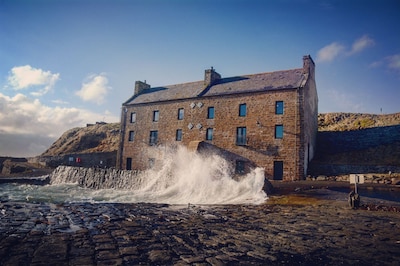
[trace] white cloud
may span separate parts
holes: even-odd
[[[389,68],[400,72],[400,54],[394,54],[396,55],[388,56],[386,59],[388,63],[388,66]]]
[[[61,100],[62,99],[55,99],[57,100],[52,100],[53,103],[62,105],[69,104],[69,102]]]
[[[108,82],[108,79],[102,74],[98,75],[92,75],[87,78],[87,82],[83,83],[81,89],[75,93],[78,96],[83,100],[85,101],[89,101],[94,102],[100,105],[104,102],[105,96],[107,95],[110,88],[107,86]]]
[[[32,134],[50,137],[54,138],[58,138],[62,133],[71,128],[79,126],[83,126],[87,123],[92,123],[104,120],[107,122],[118,122],[119,118],[109,114],[98,114],[84,109],[72,108],[50,107],[43,104],[37,99],[32,99],[22,94],[18,94],[13,97],[6,96],[0,93],[0,132],[11,134]]]
[[[316,61],[319,62],[328,62],[332,61],[342,53],[345,49],[345,47],[339,43],[335,42],[324,47],[318,51]]]
[[[367,48],[372,46],[375,45],[375,41],[367,35],[365,35],[354,41],[352,46],[350,50],[349,50],[342,44],[338,42],[334,42],[330,44],[325,46],[318,51],[316,61],[319,62],[330,62],[340,56],[350,56],[363,51]]]
[[[395,55],[388,56],[380,60],[374,62],[369,65],[369,67],[374,68],[382,67],[386,67],[390,70],[392,70],[399,74],[400,74],[400,54],[393,54]]]
[[[14,67],[12,68],[8,77],[8,83],[13,89],[18,90],[27,89],[33,87],[40,89],[30,93],[35,96],[40,96],[45,94],[49,92],[53,88],[55,84],[59,79],[60,73],[54,74],[49,71],[44,71],[41,69],[34,68],[29,65]]]
[[[367,35],[364,35],[353,43],[351,51],[347,54],[351,55],[362,51],[367,48],[372,46],[375,45],[375,41]]]

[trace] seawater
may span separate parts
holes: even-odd
[[[4,200],[17,201],[62,203],[60,202],[88,202],[137,203],[141,202],[152,203],[183,204],[261,204],[268,198],[263,190],[264,182],[264,169],[256,168],[238,180],[233,179],[233,171],[229,163],[221,157],[215,154],[201,154],[189,151],[183,147],[171,149],[164,147],[155,151],[162,163],[155,169],[145,171],[125,181],[126,185],[119,189],[112,188],[91,189],[79,186],[76,182],[72,183],[68,176],[58,175],[51,176],[51,184],[45,186],[13,184],[1,184],[0,198]],[[118,187],[122,187],[118,177],[113,181],[118,183]]]

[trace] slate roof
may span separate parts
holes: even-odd
[[[126,105],[147,103],[165,101],[202,97],[223,95],[256,92],[297,88],[301,87],[307,77],[303,72],[303,68],[279,71],[240,76],[225,78],[219,80],[211,86],[205,87],[203,80],[201,81],[152,88],[143,90],[140,94],[132,96],[125,104]]]

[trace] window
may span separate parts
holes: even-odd
[[[177,129],[176,132],[176,141],[181,141],[182,139],[182,129]]]
[[[240,104],[239,107],[239,116],[243,117],[246,116],[246,104]]]
[[[132,112],[130,117],[130,121],[131,123],[135,123],[136,121],[136,113],[134,112]]]
[[[159,111],[157,110],[155,111],[153,111],[153,122],[155,122],[159,121]]]
[[[215,112],[214,108],[215,107],[208,107],[207,119],[214,119],[214,110]]]
[[[178,111],[178,120],[183,120],[184,116],[184,109],[183,108],[179,108]]]
[[[284,102],[282,101],[276,101],[275,112],[275,114],[283,114],[284,112]]]
[[[278,139],[282,139],[283,137],[283,125],[276,125],[275,128],[275,138]]]
[[[152,146],[157,144],[158,140],[158,131],[150,131],[150,137],[149,144]]]
[[[134,141],[134,131],[129,131],[129,140],[130,142]]]
[[[213,128],[207,128],[206,133],[206,140],[212,140],[213,138]]]
[[[129,156],[126,160],[126,170],[132,170],[132,158],[129,158]]]
[[[245,145],[247,144],[246,137],[246,127],[238,127],[237,130],[236,146],[237,145]]]
[[[245,172],[245,162],[240,160],[237,160],[236,163],[235,172],[238,174],[244,174]]]

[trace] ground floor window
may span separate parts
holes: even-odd
[[[176,132],[176,141],[182,141],[182,129],[177,129]]]
[[[237,130],[236,145],[245,145],[247,144],[246,131],[246,127],[238,127]]]
[[[207,128],[206,133],[206,140],[212,140],[213,138],[213,128]]]
[[[237,174],[244,174],[245,172],[245,162],[240,160],[238,160],[236,161],[235,172]]]
[[[132,158],[129,158],[129,156],[126,160],[126,170],[132,170]]]
[[[283,161],[274,161],[273,170],[273,180],[283,180]]]
[[[148,163],[149,161],[149,167],[150,169],[154,167],[155,163],[155,158],[149,158]]]

